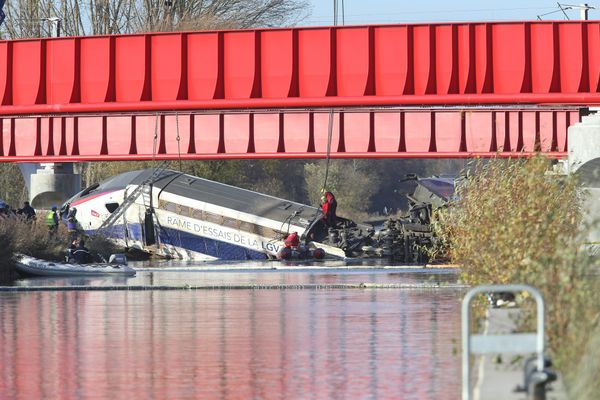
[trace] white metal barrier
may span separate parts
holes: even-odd
[[[486,285],[473,288],[465,295],[462,305],[462,399],[467,400],[471,399],[470,376],[470,354],[501,353],[536,353],[537,361],[537,371],[544,371],[544,301],[540,292],[531,286],[518,284],[510,285]],[[498,293],[501,292],[529,292],[536,301],[537,309],[537,332],[499,335],[490,335],[470,334],[470,305],[473,298],[477,295],[483,293]]]

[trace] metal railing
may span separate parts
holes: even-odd
[[[510,285],[486,285],[473,288],[464,296],[462,307],[462,400],[471,400],[470,375],[470,354],[507,353],[536,353],[536,371],[544,371],[544,301],[540,292],[531,286],[519,284]],[[498,293],[501,292],[529,292],[536,301],[537,309],[537,333],[525,333],[494,335],[485,335],[477,334],[471,335],[470,330],[471,317],[470,312],[471,301],[476,295],[484,293]]]

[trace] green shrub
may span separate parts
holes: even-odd
[[[598,332],[599,298],[598,279],[590,279],[593,260],[581,250],[586,237],[581,206],[582,192],[574,177],[559,177],[547,174],[551,163],[541,156],[525,160],[505,160],[497,159],[478,163],[457,190],[458,200],[452,206],[437,213],[435,228],[452,262],[460,264],[462,268],[461,277],[465,282],[473,285],[486,284],[524,283],[538,288],[544,296],[546,304],[546,331],[549,349],[557,366],[564,374],[568,387],[579,387],[581,375],[577,371],[594,331]],[[535,319],[533,307],[525,307],[525,317],[521,324],[530,326]],[[587,382],[595,387],[595,393],[600,393],[600,380]]]
[[[16,274],[13,268],[14,264],[14,237],[9,225],[2,219],[0,219],[0,283],[8,282],[14,279]]]

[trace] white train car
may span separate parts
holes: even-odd
[[[129,248],[135,248],[166,257],[201,260],[227,259],[234,260],[274,258],[284,245],[283,241],[288,234],[295,231],[307,242],[307,238],[315,238],[310,232],[323,231],[320,220],[322,214],[320,209],[170,170],[147,169],[124,173],[83,190],[65,203],[62,209],[65,214],[70,209],[76,208],[76,218],[80,229],[91,235],[98,233],[111,238]],[[340,248],[318,245],[331,255],[344,257],[344,252]]]

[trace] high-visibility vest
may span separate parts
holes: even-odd
[[[48,227],[54,227],[56,224],[56,222],[54,218],[54,211],[49,211],[46,216],[46,223]]]

